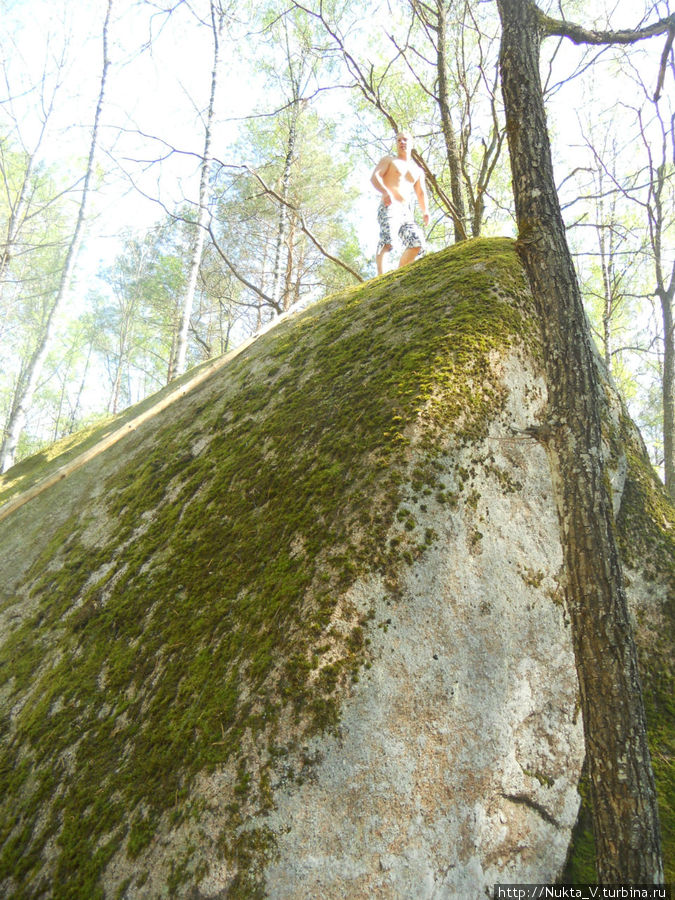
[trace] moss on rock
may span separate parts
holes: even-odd
[[[13,896],[35,897],[47,887],[52,897],[96,897],[105,866],[122,845],[133,860],[151,843],[160,821],[181,822],[195,775],[233,762],[246,769],[246,748],[259,748],[256,771],[239,776],[234,791],[229,851],[239,869],[256,854],[234,840],[243,808],[264,796],[265,771],[284,750],[279,724],[291,711],[295,740],[338,723],[340,702],[365,658],[364,620],[341,611],[341,629],[334,622],[337,603],[360,571],[391,568],[409,549],[387,547],[384,539],[400,501],[409,425],[421,414],[428,423],[430,459],[434,432],[454,422],[460,439],[470,440],[483,429],[498,399],[497,379],[490,374],[494,352],[527,333],[525,282],[510,241],[474,241],[325,301],[259,339],[222,371],[131,439],[122,463],[106,477],[103,508],[82,503],[36,558],[21,589],[30,595],[32,613],[7,635],[0,652],[4,694],[0,878]],[[35,481],[41,459],[21,467]]]
[[[73,479],[36,497],[0,524],[6,532],[47,512],[56,495],[62,505],[58,526],[31,539],[37,547],[13,596],[0,607],[10,624],[0,649],[0,737],[4,748],[0,770],[0,882],[8,897],[102,898],[106,869],[123,856],[128,866],[117,881],[117,896],[137,897],[154,877],[147,855],[159,836],[202,826],[206,802],[193,788],[205,772],[228,774],[227,816],[212,844],[231,873],[232,897],[265,896],[258,872],[274,852],[274,837],[263,827],[245,828],[252,814],[270,808],[272,779],[302,780],[313,767],[301,749],[308,736],[339,727],[341,704],[367,662],[369,616],[351,607],[345,597],[358,576],[374,571],[395,582],[395,572],[438,539],[432,528],[420,529],[407,501],[433,495],[453,506],[458,497],[442,482],[439,442],[450,434],[459,445],[481,439],[504,398],[498,371],[500,358],[510,346],[538,354],[537,333],[524,276],[511,240],[472,240],[324,301],[273,329],[136,431]],[[205,877],[207,864],[187,838],[168,868],[161,892],[172,897]],[[5,475],[7,495],[39,481],[64,461],[46,454]],[[73,438],[68,459],[109,432]],[[409,469],[412,426],[423,442],[414,467]]]

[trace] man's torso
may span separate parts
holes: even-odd
[[[412,193],[414,185],[419,177],[420,169],[414,161],[410,160],[405,160],[394,157],[388,157],[389,163],[384,174],[382,175],[382,179],[386,187],[397,191],[404,196],[404,198],[409,199]]]

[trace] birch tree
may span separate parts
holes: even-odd
[[[278,226],[274,252],[273,273],[271,296],[278,309],[287,309],[290,303],[289,267],[292,271],[292,241],[289,241],[289,232],[294,223],[289,205],[291,201],[289,194],[292,170],[296,155],[299,119],[303,102],[303,81],[305,77],[304,69],[309,58],[306,42],[299,54],[294,54],[291,49],[288,17],[284,16],[281,21],[284,36],[287,80],[290,95],[285,113],[287,124],[287,137],[283,167],[278,189],[280,199],[278,213]],[[284,247],[286,251],[284,260]]]
[[[167,381],[171,381],[186,370],[187,362],[188,336],[200,264],[210,217],[209,206],[211,190],[210,182],[213,165],[212,148],[212,139],[219,85],[223,34],[229,10],[225,8],[219,0],[209,0],[209,25],[212,43],[212,61],[209,102],[204,120],[204,142],[200,168],[199,188],[194,232],[186,285],[182,303],[180,321],[177,331],[175,349],[170,362]]]
[[[17,383],[11,411],[0,451],[0,472],[4,472],[13,464],[20,436],[24,428],[28,414],[49,348],[59,313],[68,296],[84,229],[91,185],[95,172],[95,160],[98,143],[99,129],[103,109],[107,78],[110,62],[108,52],[108,34],[113,0],[108,0],[102,32],[102,69],[86,168],[76,221],[68,246],[57,292],[43,323],[36,345],[30,357],[24,364],[21,376]]]

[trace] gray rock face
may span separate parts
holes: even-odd
[[[277,835],[278,857],[265,872],[271,898],[465,898],[485,896],[495,882],[553,881],[563,866],[579,802],[577,787],[584,752],[581,724],[576,715],[576,673],[556,580],[561,559],[546,454],[530,437],[513,432],[535,422],[542,396],[541,386],[516,357],[504,364],[504,383],[510,398],[505,414],[492,424],[488,439],[445,460],[448,470],[469,473],[453,504],[433,500],[407,505],[421,526],[434,528],[439,538],[426,554],[403,572],[394,597],[377,578],[361,581],[349,597],[364,612],[373,606],[372,663],[344,707],[338,738],[312,740],[307,753],[320,759],[305,785],[275,792],[275,810],[265,821]],[[513,490],[504,492],[504,472],[512,479]]]

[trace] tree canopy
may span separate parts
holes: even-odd
[[[92,312],[88,298],[112,292],[105,273],[120,263],[130,231],[142,243],[161,228],[180,251],[181,312],[176,307],[175,285],[167,288],[162,313],[136,332],[151,343],[169,340],[165,378],[241,339],[279,310],[373,275],[376,236],[369,170],[390,147],[395,129],[411,129],[432,195],[431,249],[478,234],[515,234],[515,217],[510,191],[504,115],[497,65],[500,25],[495,5],[462,0],[353,3],[228,4],[219,0],[182,0],[172,3],[113,0],[109,15],[106,92],[99,109],[94,195],[90,195],[70,300],[57,314],[56,330]],[[657,464],[665,473],[672,457],[666,337],[660,297],[672,298],[672,91],[672,43],[660,23],[671,14],[666,0],[634,12],[646,36],[660,30],[665,37],[628,53],[627,10],[594,4],[541,4],[542,26],[551,39],[543,46],[542,77],[557,181],[586,305],[607,361],[623,385]],[[65,247],[74,228],[95,116],[107,4],[100,0],[82,14],[73,1],[39,15],[25,2],[9,3],[3,47],[5,97],[0,112],[4,245],[0,268],[4,342],[0,399],[6,431],[40,324],[27,309],[59,270],[58,246]],[[75,411],[74,424],[116,407],[109,359],[95,346],[82,392],[82,371],[75,365],[63,389]],[[18,454],[29,452],[54,434],[28,409]],[[93,397],[85,382],[105,371],[111,395]],[[52,376],[51,363],[37,382],[34,410]],[[608,32],[619,35],[620,47],[600,46]],[[61,238],[49,233],[61,219]],[[580,49],[561,39],[564,29]]]

